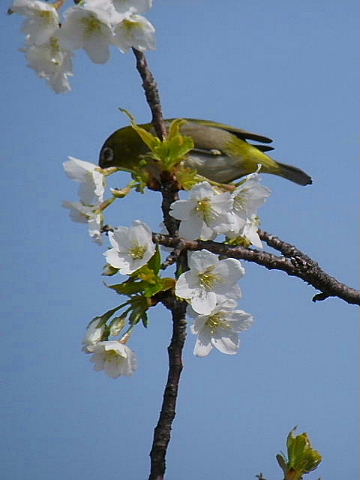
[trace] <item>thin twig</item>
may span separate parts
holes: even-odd
[[[142,52],[133,48],[133,52],[136,58],[136,67],[143,81],[143,88],[145,92],[146,99],[152,113],[152,120],[156,133],[160,139],[165,139],[167,132],[163,116],[158,87],[153,75],[149,68],[145,54]]]
[[[321,292],[320,294],[314,296],[313,300],[318,301],[330,297],[337,297],[345,301],[350,304],[355,304],[360,305],[360,291],[347,286],[328,274],[314,261],[294,247],[287,243],[289,248],[293,248],[298,254],[293,257],[282,257],[266,252],[238,246],[231,246],[212,241],[186,240],[159,234],[153,234],[153,240],[162,245],[169,247],[176,248],[181,241],[183,248],[190,250],[198,250],[205,249],[213,253],[224,256],[234,258],[241,259],[256,263],[270,269],[277,269],[285,272],[290,276],[295,276],[305,281]]]
[[[315,263],[311,259],[296,247],[293,245],[286,242],[282,240],[278,237],[268,232],[262,230],[258,230],[258,233],[261,239],[267,243],[267,245],[279,251],[286,257],[300,257],[304,260]]]

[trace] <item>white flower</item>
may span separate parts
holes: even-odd
[[[151,8],[152,4],[152,0],[111,0],[116,10],[121,14],[125,16],[129,16],[130,14],[137,13],[142,13]]]
[[[240,342],[238,333],[249,328],[253,321],[253,316],[242,310],[234,310],[236,302],[227,300],[216,305],[213,311],[207,315],[199,315],[195,313],[191,307],[188,307],[187,314],[194,318],[194,325],[191,326],[192,333],[198,335],[194,350],[194,355],[201,357],[207,356],[211,352],[214,347],[223,353],[232,355],[238,353]]]
[[[99,167],[92,163],[88,162],[69,156],[69,160],[64,162],[63,165],[65,171],[68,177],[77,181],[80,182],[79,193],[80,200],[83,204],[90,205],[102,203],[105,189],[105,176],[99,171]]]
[[[103,320],[96,318],[92,321],[91,321],[87,328],[87,332],[83,341],[83,351],[90,353],[94,352],[94,347],[101,341],[105,330],[105,325],[98,326]]]
[[[179,297],[184,299],[190,303],[192,307],[197,313],[207,315],[215,308],[216,304],[229,298],[241,297],[241,291],[237,283],[240,278],[244,275],[245,271],[240,262],[235,259],[225,259],[219,261],[217,255],[204,250],[189,253],[189,266],[190,270],[182,274],[176,282],[175,290],[175,294]]]
[[[257,214],[257,209],[264,203],[271,194],[271,190],[260,184],[260,174],[255,173],[248,176],[240,186],[236,188],[232,194],[233,202],[233,209],[235,220],[235,225],[234,230],[236,234],[245,224],[247,219]]]
[[[28,62],[28,66],[34,69],[41,78],[45,78],[50,84],[53,89],[56,93],[64,93],[70,91],[71,88],[68,77],[72,76],[72,52],[63,47],[58,37],[54,36],[49,39],[49,41],[40,45],[31,45],[21,49],[25,52]]]
[[[91,11],[99,13],[100,18],[102,18],[110,27],[121,22],[127,16],[131,14],[131,11],[129,11],[125,14],[120,14],[115,7],[113,2],[110,0],[87,0],[82,6]]]
[[[120,23],[114,26],[114,37],[113,42],[121,51],[126,52],[131,48],[134,48],[140,51],[144,51],[148,49],[155,49],[155,29],[151,23],[145,18],[139,15],[133,15],[130,17],[126,18]]]
[[[137,367],[137,361],[135,353],[127,346],[117,341],[102,341],[95,344],[92,351],[93,355],[90,360],[95,364],[93,368],[97,371],[104,370],[107,374],[113,378],[116,378],[123,375],[132,375],[135,371]]]
[[[83,48],[94,63],[102,64],[107,62],[110,57],[110,51],[109,46],[112,42],[112,33],[110,19],[106,11],[101,8],[90,7],[84,6],[76,6],[69,9],[66,16],[66,22],[62,25],[61,32],[63,42],[70,48],[75,49]]]
[[[98,205],[91,206],[85,205],[80,202],[74,202],[64,201],[62,205],[70,210],[70,217],[74,222],[81,223],[88,223],[89,234],[92,239],[99,244],[103,244],[102,234],[101,230],[104,222],[103,213],[99,209]]]
[[[11,11],[24,15],[28,17],[25,21],[22,28],[23,32],[27,34],[27,39],[30,44],[40,45],[49,41],[49,40],[59,29],[60,20],[56,8],[51,4],[36,0],[16,0],[11,8]]]
[[[198,239],[205,240],[214,239],[219,234],[232,229],[233,221],[233,216],[231,212],[233,206],[233,202],[230,192],[219,193],[207,182],[202,182],[194,187],[191,191],[191,197],[187,200],[179,200],[174,202],[171,206],[171,215],[175,218],[181,221],[179,231],[179,236],[188,239]]]
[[[155,253],[155,246],[152,241],[152,233],[150,227],[143,222],[137,220],[133,222],[133,227],[117,227],[113,232],[109,232],[109,236],[110,242],[113,247],[104,253],[108,264],[118,269],[121,274],[129,275],[145,265]]]
[[[251,242],[251,244],[259,248],[263,248],[263,246],[260,238],[258,234],[259,223],[259,219],[256,215],[252,215],[251,217],[247,219],[245,224],[240,234],[239,235],[244,237]]]

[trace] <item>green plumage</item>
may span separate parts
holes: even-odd
[[[277,162],[264,152],[274,149],[266,144],[273,142],[269,138],[227,125],[206,120],[186,119],[188,121],[181,128],[182,134],[192,137],[194,144],[194,148],[183,163],[188,166],[197,170],[200,175],[220,183],[228,183],[243,176],[256,171],[260,163],[262,173],[269,173],[281,176],[298,184],[305,185],[313,183],[311,177],[299,168]],[[148,149],[134,129],[130,126],[115,131],[105,142],[100,153],[99,165],[103,168],[116,166],[129,171],[133,170],[139,163],[144,154],[148,153]],[[146,124],[141,127],[153,132],[152,124]],[[250,144],[248,140],[262,143],[256,144]],[[171,119],[166,121],[169,125]]]

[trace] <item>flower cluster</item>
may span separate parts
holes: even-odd
[[[139,320],[143,319],[149,306],[146,299],[139,296],[134,296],[126,303],[95,319],[89,324],[86,336],[83,342],[85,352],[93,354],[91,360],[94,364],[95,370],[104,370],[109,376],[116,378],[122,375],[132,375],[136,369],[137,363],[135,354],[126,344],[130,337],[130,332]],[[109,232],[110,241],[112,248],[107,250],[104,254],[110,267],[122,274],[128,275],[133,274],[147,264],[155,252],[155,246],[152,241],[152,235],[149,226],[140,221],[134,221],[133,227],[116,227],[113,232]],[[129,321],[130,326],[120,339],[115,340],[108,337],[119,336],[126,323],[126,316],[130,313]],[[113,317],[114,313],[124,307],[128,307],[126,311],[118,317]]]
[[[62,205],[70,210],[70,216],[73,221],[81,223],[88,223],[90,237],[99,244],[102,244],[102,239],[101,230],[103,223],[103,217],[102,204],[104,200],[104,194],[106,183],[105,176],[101,173],[99,168],[94,164],[69,156],[69,160],[63,163],[64,169],[68,177],[80,183],[79,190],[79,195],[80,201],[76,202],[65,201]]]
[[[94,369],[98,371],[103,369],[110,377],[115,378],[124,375],[128,376],[133,374],[137,367],[137,359],[135,353],[125,344],[129,337],[126,333],[120,340],[107,340],[112,333],[104,323],[102,318],[95,317],[88,326],[86,335],[83,341],[83,350],[87,353],[92,354],[91,360],[94,364]]]
[[[83,342],[85,352],[93,354],[91,360],[94,364],[95,370],[103,370],[109,375],[114,378],[124,375],[131,375],[136,370],[137,364],[135,353],[125,344],[130,337],[130,332],[139,320],[146,318],[146,311],[149,307],[147,299],[136,295],[131,297],[129,301],[100,317],[96,317],[89,325],[86,337]],[[112,248],[107,250],[104,254],[110,267],[122,274],[130,275],[141,269],[155,255],[155,246],[152,241],[151,229],[144,222],[134,221],[132,227],[116,227],[113,232],[109,232],[110,241]],[[126,317],[130,313],[129,322],[130,326],[126,332],[119,340],[109,340],[109,337],[118,336],[125,326]],[[126,311],[118,317],[113,317],[109,324],[107,323],[116,311],[124,307],[128,307]],[[135,282],[131,285],[138,286]]]
[[[132,274],[146,264],[155,253],[155,247],[152,241],[152,233],[150,227],[143,222],[135,220],[132,227],[116,227],[113,232],[109,232],[110,242],[113,248],[109,249],[104,254],[108,264],[119,271],[119,273],[126,275]]]
[[[188,252],[188,270],[180,275],[177,280],[161,277],[162,264],[159,249],[153,244],[151,227],[136,219],[131,227],[119,226],[106,229],[111,247],[103,253],[108,264],[103,274],[110,275],[117,273],[130,276],[125,282],[108,286],[118,293],[130,297],[127,302],[95,319],[90,323],[84,343],[84,351],[91,354],[96,370],[104,370],[112,377],[132,374],[136,368],[135,354],[126,344],[131,330],[141,321],[146,325],[148,309],[157,303],[156,294],[173,288],[176,296],[188,302],[187,314],[193,321],[191,329],[197,338],[193,354],[200,357],[207,356],[214,348],[225,354],[236,355],[240,346],[239,333],[249,328],[253,321],[253,316],[237,307],[237,301],[242,295],[238,282],[246,272],[238,259],[222,258],[206,250]],[[266,200],[270,194],[270,190],[261,185],[258,172],[248,176],[230,193],[204,182],[196,184],[190,192],[189,199],[175,201],[171,206],[171,216],[180,220],[179,235],[186,239],[214,240],[218,235],[224,235],[228,242],[262,247],[257,231],[258,223],[257,210]],[[65,202],[64,206],[69,209],[72,220],[88,223],[90,236],[100,244],[103,239],[104,211],[114,200],[128,194],[131,188],[113,191],[113,198],[109,200],[104,199],[106,180],[105,174],[111,174],[91,163],[71,157],[64,164],[66,175],[79,183],[79,202]],[[125,326],[128,316],[129,328],[120,339],[115,339]],[[121,307],[127,309],[119,316],[113,316]]]
[[[214,240],[219,235],[223,234],[234,242],[242,243],[247,246],[254,245],[261,248],[262,244],[257,233],[259,223],[256,210],[264,203],[271,193],[269,189],[260,184],[260,177],[258,173],[250,174],[232,193],[222,191],[205,181],[196,185],[191,191],[190,198],[186,200],[178,200],[172,204],[170,213],[175,218],[181,221],[178,235],[186,239]]]
[[[109,375],[114,378],[124,375],[131,375],[136,370],[137,362],[135,354],[126,344],[130,337],[130,332],[139,320],[145,321],[146,313],[150,303],[139,295],[130,296],[130,300],[90,322],[83,344],[83,351],[92,354],[91,360],[94,364],[95,370],[103,370]],[[69,178],[79,183],[79,201],[73,202],[65,201],[62,205],[70,210],[70,218],[77,222],[88,224],[90,237],[99,244],[103,243],[104,210],[117,198],[123,194],[119,191],[113,191],[113,199],[104,199],[106,183],[106,177],[97,165],[72,157],[63,164],[65,172]],[[143,222],[136,220],[131,227],[114,227],[108,234],[111,246],[104,254],[112,274],[118,272],[125,275],[133,275],[148,263],[155,253],[155,246],[152,241],[152,233],[150,227]],[[128,314],[130,326],[120,339],[112,339],[120,334],[125,326]],[[170,288],[172,285],[159,278],[160,288]],[[121,316],[114,317],[115,312],[124,307],[128,308]],[[134,290],[141,282],[133,283],[130,287],[131,294]],[[128,293],[125,287],[120,293]]]
[[[253,320],[252,316],[246,312],[236,309],[236,299],[241,297],[241,290],[237,283],[246,271],[237,259],[227,259],[219,260],[218,256],[210,252],[203,250],[189,253],[188,258],[189,270],[181,275],[176,283],[175,292],[178,297],[186,300],[189,304],[187,314],[195,321],[191,331],[198,336],[193,354],[202,357],[208,355],[214,347],[224,354],[236,354],[240,345],[238,333],[249,328]]]
[[[50,3],[40,0],[15,0],[9,12],[24,15],[25,19],[22,29],[26,36],[26,46],[21,50],[25,52],[29,66],[35,70],[41,78],[45,78],[56,93],[63,93],[71,90],[69,79],[73,74],[72,58],[74,50],[84,49],[93,62],[99,64],[106,63],[110,57],[110,46],[114,46],[126,53],[131,47],[141,51],[155,48],[155,30],[152,24],[140,14],[152,7],[152,0],[83,0],[77,5],[66,10],[62,17],[59,11],[65,2],[61,0],[55,3]]]
[[[236,309],[236,299],[242,297],[238,282],[245,272],[240,262],[235,259],[219,259],[217,255],[204,250],[188,254],[189,271],[182,274],[177,281],[175,291],[176,295],[190,303],[186,313],[193,319],[192,332],[198,336],[193,354],[206,357],[214,348],[225,354],[236,354],[239,348],[239,332],[248,329],[254,319],[250,314],[242,310]],[[188,239],[213,240],[220,235],[225,235],[229,243],[240,244],[247,246],[253,245],[262,248],[262,244],[257,232],[259,223],[256,211],[270,195],[270,190],[260,184],[260,177],[257,172],[248,176],[232,193],[221,190],[205,181],[196,185],[191,191],[189,199],[175,201],[171,206],[171,215],[180,221],[179,236]]]

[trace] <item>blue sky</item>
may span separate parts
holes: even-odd
[[[1,478],[14,480],[98,478],[134,480],[147,477],[153,427],[157,419],[167,370],[167,346],[171,331],[168,313],[159,306],[152,313],[148,329],[138,328],[130,344],[139,356],[139,369],[133,377],[114,380],[92,369],[88,357],[81,352],[81,341],[89,319],[120,303],[118,297],[102,285],[103,248],[89,242],[85,226],[71,223],[61,201],[76,199],[76,185],[66,178],[61,165],[69,154],[95,163],[104,138],[127,122],[117,107],[127,108],[142,122],[150,118],[132,56],[113,51],[112,60],[104,66],[93,65],[81,51],[77,53],[72,93],[58,96],[24,64],[20,17],[2,15],[0,33],[2,76],[1,100],[2,110],[1,189],[3,196],[1,244],[3,253],[1,345],[2,395]],[[313,176],[314,184],[303,188],[279,178],[264,175],[263,181],[274,193],[260,213],[263,228],[298,246],[336,278],[358,288],[358,229],[356,213],[359,191],[358,136],[358,56],[359,7],[355,0],[339,1],[229,0],[225,3],[212,0],[157,0],[148,16],[157,28],[158,49],[148,57],[159,84],[166,117],[185,116],[218,120],[275,138],[275,159],[298,166]],[[284,448],[286,435],[295,424],[311,435],[315,446],[324,454],[324,461],[314,478],[340,480],[358,476],[358,309],[334,298],[315,304],[310,300],[316,291],[299,280],[246,263],[247,274],[241,284],[244,294],[241,307],[255,315],[255,325],[242,335],[241,353],[234,357],[215,352],[201,360],[192,355],[194,339],[190,332],[184,354],[185,367],[168,459],[167,479],[252,478],[261,471],[270,479],[281,478],[274,455]],[[147,221],[156,231],[161,220],[159,194],[135,195],[113,207],[110,217],[112,224],[127,225],[137,218]],[[128,177],[124,174],[112,179],[113,185],[124,186]]]

